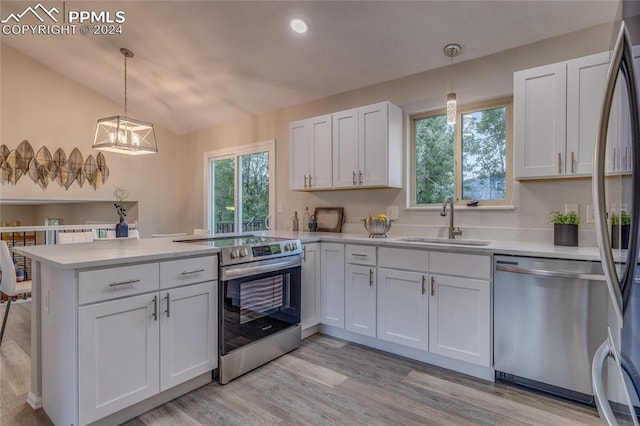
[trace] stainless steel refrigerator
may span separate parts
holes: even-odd
[[[594,156],[593,186],[594,209],[596,220],[596,232],[602,265],[610,300],[608,322],[609,328],[608,337],[597,350],[592,362],[592,377],[594,394],[598,411],[605,425],[639,424],[638,412],[640,389],[640,282],[636,277],[638,269],[638,233],[640,222],[640,132],[638,108],[638,88],[632,46],[628,32],[623,22],[618,35],[608,72]],[[612,106],[617,102],[628,112],[626,130],[630,145],[632,162],[631,173],[610,173],[606,171],[606,160],[612,149],[607,148],[607,136],[610,125],[617,125],[610,122]],[[612,205],[624,206],[630,217],[628,248],[612,248],[611,239]]]

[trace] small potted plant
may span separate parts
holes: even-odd
[[[580,222],[580,218],[576,212],[570,212],[566,214],[563,214],[558,211],[551,211],[551,218],[554,225],[554,245],[563,246],[578,246],[578,226]]]
[[[610,220],[612,226],[611,235],[611,240],[612,248],[617,249],[619,248],[624,249],[628,249],[631,216],[625,211],[621,211],[621,214],[611,213]]]

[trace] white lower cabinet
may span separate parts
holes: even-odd
[[[428,350],[428,321],[429,295],[425,288],[427,276],[423,273],[382,268],[378,270],[377,334],[380,339],[423,350]]]
[[[490,282],[486,280],[475,279],[438,275],[431,275],[430,280],[431,294],[429,312],[429,351],[441,355],[480,365],[489,367],[491,363],[491,319]]]
[[[79,410],[80,424],[87,424],[141,401],[159,392],[160,381],[159,374],[160,327],[158,321],[153,318],[157,307],[157,293],[135,296],[78,308],[79,345]]]
[[[345,327],[345,249],[344,244],[328,243],[321,243],[321,323],[327,325],[343,328]]]
[[[320,323],[321,313],[321,280],[320,273],[321,269],[320,264],[320,243],[303,244],[302,275],[301,306],[301,321],[303,330],[316,325]]]
[[[375,266],[357,265],[347,264],[345,270],[345,326],[346,330],[372,337],[376,337],[376,279]]]

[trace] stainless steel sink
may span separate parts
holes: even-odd
[[[437,238],[415,237],[399,238],[398,241],[414,243],[431,244],[446,244],[461,245],[482,246],[486,246],[490,244],[490,241],[475,240],[453,239]]]

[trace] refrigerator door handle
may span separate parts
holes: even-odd
[[[609,122],[609,116],[613,101],[617,77],[621,73],[627,85],[629,100],[631,127],[632,182],[634,188],[640,188],[640,173],[638,159],[638,143],[640,139],[640,128],[638,116],[638,91],[635,76],[634,63],[629,34],[623,21],[620,29],[608,71],[604,97],[596,142],[594,151],[592,183],[596,226],[596,234],[604,273],[608,290],[618,323],[618,327],[622,328],[625,299],[624,295],[630,290],[634,277],[636,261],[638,257],[638,227],[640,223],[640,197],[633,191],[630,205],[632,214],[630,238],[625,271],[620,281],[616,272],[609,236],[606,210],[605,179],[606,144]]]

